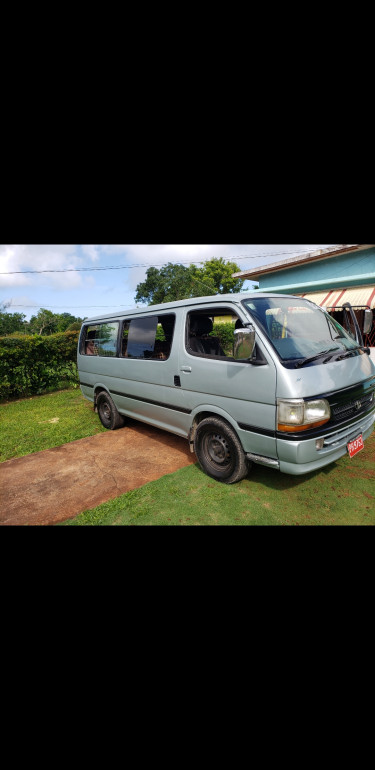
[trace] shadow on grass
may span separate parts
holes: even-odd
[[[315,478],[322,473],[328,477],[337,467],[337,462],[332,462],[329,466],[298,476],[282,473],[276,469],[270,468],[253,463],[253,464],[246,477],[238,483],[247,482],[254,482],[270,489],[277,490],[284,490],[297,488],[307,482]],[[205,477],[209,478],[205,472],[201,469],[199,464],[195,463],[194,467]],[[210,481],[220,484],[223,482],[212,480]],[[235,488],[238,484],[233,485]]]
[[[246,478],[250,481],[256,478],[257,482],[276,490],[292,489],[298,487],[306,482],[315,478],[321,473],[328,477],[335,469],[338,463],[334,462],[329,465],[306,474],[296,476],[289,474],[282,473],[274,469],[254,464]]]

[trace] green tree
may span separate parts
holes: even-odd
[[[80,325],[76,328],[80,328],[83,319],[74,316],[67,312],[65,312],[60,314],[56,314],[57,322],[57,332],[63,332],[69,330],[71,330],[71,326],[76,324]]]
[[[15,332],[25,331],[25,314],[16,312],[17,313],[9,313],[0,311],[0,336],[7,336]]]
[[[58,332],[58,315],[47,309],[41,308],[36,316],[32,316],[29,323],[28,329],[31,334],[46,335],[52,334]]]
[[[222,258],[214,258],[202,264],[204,266],[200,269],[202,272],[202,280],[207,282],[211,281],[216,288],[217,293],[221,294],[230,293],[237,293],[241,291],[245,279],[233,278],[232,273],[239,272],[241,268],[236,264],[232,262],[227,262]],[[189,267],[193,268],[196,267],[192,265]]]
[[[66,331],[69,330],[79,330],[83,319],[74,316],[66,312],[59,314],[53,312],[45,308],[41,308],[36,316],[32,316],[28,325],[28,329],[29,333],[43,335],[43,336]]]
[[[179,264],[168,263],[160,269],[153,267],[148,268],[145,281],[137,285],[135,301],[151,304],[156,304],[183,299],[191,296],[192,286],[191,276],[188,268]]]
[[[215,258],[204,263],[202,267],[192,264],[188,267],[178,264],[169,263],[160,269],[153,267],[148,268],[146,275],[146,280],[138,285],[136,291],[135,301],[151,304],[156,304],[200,296],[239,292],[243,285],[244,281],[240,279],[232,279],[232,273],[237,272],[241,269],[233,262],[225,263],[224,258]]]

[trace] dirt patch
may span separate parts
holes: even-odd
[[[13,459],[0,464],[0,525],[51,525],[73,517],[84,510],[89,509],[180,468],[196,462],[196,456],[190,452],[187,440],[132,420],[124,428],[104,433],[20,458]]]

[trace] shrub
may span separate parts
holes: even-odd
[[[68,331],[47,336],[33,335],[21,335],[9,337],[0,337],[0,398],[11,398],[42,393],[48,388],[57,388],[63,380],[74,384],[78,382],[76,362],[78,331]]]
[[[233,349],[235,322],[229,322],[225,323],[213,323],[213,330],[211,333],[212,336],[218,337],[222,348],[228,356],[233,355]]]

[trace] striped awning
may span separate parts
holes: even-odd
[[[313,302],[318,305],[333,308],[337,306],[341,306],[344,302],[350,302],[351,306],[366,305],[371,308],[375,308],[375,286],[365,286],[367,287],[349,288],[320,292],[309,293],[298,295]]]

